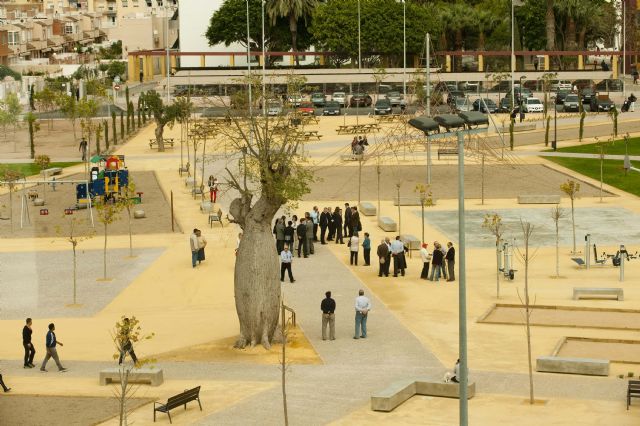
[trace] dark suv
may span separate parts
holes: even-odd
[[[365,93],[354,93],[351,97],[349,103],[350,107],[370,107],[372,104],[372,97]]]

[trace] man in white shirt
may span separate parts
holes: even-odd
[[[289,250],[289,246],[285,244],[284,249],[280,254],[281,266],[281,276],[280,281],[283,282],[284,278],[285,271],[288,271],[288,275],[291,283],[295,282],[294,278],[293,278],[291,266],[293,257]]]
[[[405,274],[405,267],[404,248],[404,244],[398,235],[395,240],[391,244],[391,252],[393,257],[394,263],[394,271],[393,276],[397,278],[399,269],[403,277]]]
[[[192,256],[192,267],[195,268],[197,263],[198,258],[199,246],[198,237],[197,235],[198,229],[194,229],[193,232],[190,237],[190,245]]]
[[[371,309],[371,303],[369,299],[364,295],[364,292],[361,288],[359,291],[359,296],[355,300],[355,332],[354,339],[365,338],[367,337],[367,330],[366,326],[368,315],[368,313]]]

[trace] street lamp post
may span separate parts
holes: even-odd
[[[361,70],[361,61],[362,63],[361,56],[361,17],[360,0],[358,0],[357,4],[358,26],[358,67],[359,73]]]
[[[527,76],[520,76],[519,80],[520,92],[520,103],[519,101],[520,107],[520,117],[523,117],[524,112],[523,107],[523,80],[526,80]]]
[[[166,60],[166,74],[167,82],[166,102],[168,106],[170,102],[170,77],[171,71],[170,67],[170,63],[169,32],[169,14],[168,1],[165,1],[165,15],[166,20],[165,33]]]
[[[265,85],[266,73],[266,57],[265,34],[265,1],[267,0],[262,0],[261,3],[262,32],[262,59],[263,63],[262,70],[262,94],[263,112],[263,116],[266,116],[266,89]]]
[[[406,98],[407,95],[406,88],[406,0],[402,0],[403,8],[403,94]]]
[[[249,0],[246,0],[246,20],[247,42],[247,58],[248,80],[248,93],[249,107],[248,105],[249,113],[249,118],[252,119],[252,92],[251,69],[250,46],[250,25],[249,4]],[[251,139],[251,130],[248,135]]]
[[[514,40],[514,0],[511,0],[511,68],[510,66],[511,72],[511,97],[512,105],[515,105],[514,82],[515,61]]]

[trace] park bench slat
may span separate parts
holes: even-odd
[[[171,410],[180,406],[184,406],[186,411],[186,403],[193,401],[197,401],[199,405],[201,412],[202,410],[202,406],[199,398],[200,386],[198,387],[191,389],[185,391],[177,395],[175,395],[167,399],[167,403],[163,404],[159,402],[154,402],[154,409],[153,413],[154,417],[154,423],[156,420],[156,412],[161,412],[167,414],[171,424],[172,422],[170,412]]]

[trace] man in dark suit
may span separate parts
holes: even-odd
[[[321,231],[321,244],[326,244],[325,240],[325,236],[329,222],[329,216],[328,209],[325,207],[320,215],[319,223]]]
[[[351,214],[352,212],[349,203],[345,203],[344,221],[343,230],[343,235],[351,237],[352,235],[352,230],[350,226],[351,224]]]
[[[361,227],[360,218],[359,213],[357,209],[357,206],[353,206],[351,210],[352,210],[351,216],[350,219],[350,236],[362,230]]]
[[[296,231],[298,238],[298,245],[297,252],[299,259],[301,256],[301,248],[304,254],[304,258],[308,258],[308,241],[306,236],[307,230],[304,218],[300,218],[300,223],[297,227]]]
[[[343,236],[342,217],[341,212],[339,207],[336,207],[336,208],[333,214],[333,219],[335,231],[335,238],[336,244],[343,244]]]
[[[387,278],[389,275],[387,267],[389,249],[383,238],[380,245],[377,248],[377,255],[379,258],[379,272],[378,277],[382,277],[384,274]]]
[[[455,275],[454,271],[455,263],[455,249],[453,246],[452,242],[448,242],[447,245],[448,249],[446,253],[445,258],[447,265],[447,281],[455,281]]]
[[[328,217],[328,236],[327,241],[333,241],[335,236],[335,231],[336,229],[333,214],[330,207],[327,207]]]
[[[32,321],[31,317],[26,319],[26,324],[23,328],[23,333],[22,331],[23,339],[23,345],[25,353],[24,356],[24,368],[31,368],[35,367],[33,361],[35,353],[35,349],[32,343]]]

